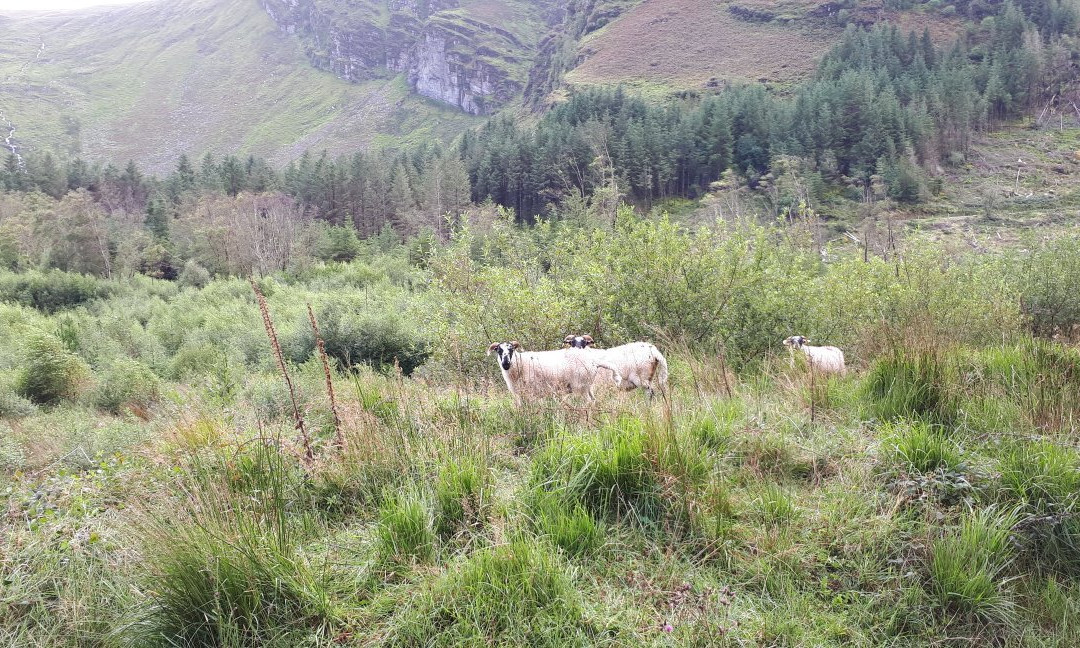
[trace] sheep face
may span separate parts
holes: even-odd
[[[502,369],[507,371],[510,369],[515,352],[520,347],[519,343],[515,341],[509,342],[493,343],[489,346],[488,355],[495,351],[497,360]]]
[[[794,348],[796,350],[801,350],[802,348],[809,340],[803,336],[799,335],[791,336],[785,339],[782,343],[786,346]]]
[[[572,348],[577,348],[582,349],[586,348],[593,343],[593,338],[588,335],[583,335],[579,336],[570,334],[566,336],[563,343]]]

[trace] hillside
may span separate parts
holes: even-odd
[[[283,33],[254,1],[164,0],[120,8],[114,7],[74,13],[14,13],[0,16],[0,109],[16,128],[16,142],[24,148],[119,162],[134,159],[154,173],[170,170],[181,153],[254,153],[283,165],[306,149],[345,152],[386,143],[449,137],[476,123],[475,118],[412,94],[403,78],[389,76],[352,84],[311,66],[296,40]]]

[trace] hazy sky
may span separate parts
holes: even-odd
[[[109,4],[131,4],[146,0],[0,0],[0,10],[43,10],[72,9]]]

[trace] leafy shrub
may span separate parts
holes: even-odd
[[[92,300],[107,297],[112,291],[111,285],[92,277],[53,269],[48,271],[30,271],[23,273],[0,273],[0,301],[8,301],[31,307],[49,313],[83,304]]]
[[[1010,622],[1015,616],[1015,605],[1003,587],[1002,573],[1015,555],[1010,531],[1017,521],[1015,513],[1000,513],[993,509],[984,509],[966,515],[958,529],[950,530],[931,544],[929,565],[930,589],[940,607],[947,611],[958,611],[985,622]]]
[[[33,414],[37,409],[33,402],[15,392],[13,388],[0,384],[0,418],[22,418]]]
[[[385,560],[391,562],[411,562],[415,560],[426,561],[434,557],[435,537],[431,512],[429,505],[417,491],[407,491],[396,495],[387,495],[379,513],[379,520],[376,532],[379,555]]]
[[[1080,282],[1080,238],[1074,236],[1057,239],[1031,254],[1024,265],[1021,289],[1023,307],[1029,318],[1031,330],[1035,335],[1049,337],[1055,334],[1075,335],[1080,334],[1075,328],[1080,324],[1080,295],[1076,289]]]
[[[16,377],[15,384],[16,393],[38,404],[53,404],[63,399],[69,399],[74,397],[81,383],[88,374],[89,369],[83,361],[65,347],[57,337],[40,331],[32,330],[25,335],[23,350],[23,365]]]
[[[178,278],[179,283],[184,287],[203,288],[211,281],[211,274],[208,270],[193,259],[189,259],[185,264]]]
[[[7,424],[0,422],[0,472],[16,470],[23,467],[25,459],[25,455],[22,449],[15,440],[13,431]]]
[[[434,486],[437,514],[436,531],[444,538],[448,538],[459,530],[479,527],[484,524],[491,494],[490,477],[486,467],[473,460],[466,459],[448,461],[440,471]]]
[[[436,582],[431,592],[422,596],[416,605],[402,614],[389,643],[393,645],[424,646],[526,646],[545,647],[590,645],[596,633],[585,620],[582,605],[563,564],[542,545],[519,540],[510,544],[477,552],[461,565]]]
[[[345,303],[323,304],[317,311],[316,315],[328,355],[335,359],[342,367],[349,368],[357,364],[367,364],[378,370],[388,370],[396,361],[405,375],[409,375],[431,355],[430,343],[414,324],[410,323],[400,312],[391,307]],[[303,325],[298,327],[299,339],[294,342],[294,350],[291,354],[294,362],[301,363],[315,352],[314,335],[306,324],[306,314]]]
[[[102,374],[93,395],[93,402],[96,407],[117,414],[128,408],[145,409],[158,399],[160,386],[157,376],[147,367],[138,361],[127,358],[117,358]]]

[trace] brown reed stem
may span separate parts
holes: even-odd
[[[271,346],[272,351],[289,392],[296,428],[300,433],[301,439],[304,449],[305,459],[310,462],[314,459],[310,437],[305,427],[304,421],[298,405],[294,389],[286,367],[281,349],[269,311],[265,297],[252,277],[248,279],[255,294]]]
[[[335,444],[339,450],[344,449],[345,441],[338,412],[332,378],[332,374],[324,342],[310,303],[306,303],[309,320],[315,336],[316,347],[323,366],[326,383],[326,387],[332,413],[335,436]]]

